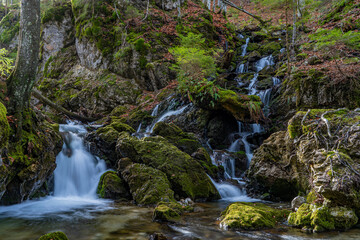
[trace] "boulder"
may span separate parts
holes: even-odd
[[[165,138],[181,150],[189,154],[190,155],[195,152],[200,148],[202,147],[200,143],[197,139],[193,133],[186,133],[182,131],[179,127],[172,123],[169,123],[159,122],[154,126],[153,133],[153,134],[161,136]]]
[[[237,202],[239,203],[234,203],[228,206],[224,212],[222,212],[221,217],[220,227],[227,230],[257,230],[269,228],[274,228],[277,223],[281,221],[287,217],[290,211],[272,208],[261,203],[245,203]]]
[[[126,167],[121,173],[121,174],[128,185],[129,185],[130,191],[136,203],[142,205],[152,205],[156,204],[161,201],[167,202],[174,201],[174,193],[171,189],[171,186],[169,181],[164,173],[154,168],[147,166],[143,164],[135,163]]]
[[[268,193],[274,199],[291,200],[300,192],[310,192],[314,201],[331,201],[332,206],[345,206],[356,210],[360,209],[359,189],[360,179],[358,173],[360,169],[360,155],[358,150],[360,146],[360,113],[356,111],[350,111],[346,109],[313,109],[306,112],[299,111],[289,122],[287,131],[273,133],[255,153],[247,173],[249,181],[248,188],[261,194]],[[346,141],[338,141],[342,136]]]
[[[104,198],[116,200],[130,200],[131,198],[128,187],[124,181],[118,176],[116,172],[112,171],[106,171],[101,177],[98,185],[97,192],[97,193],[100,198]]]
[[[49,233],[40,237],[38,240],[68,240],[67,236],[62,232],[58,231],[57,232]]]
[[[294,198],[291,202],[291,206],[292,210],[296,211],[302,204],[307,202],[307,199],[304,197],[302,196],[298,196]]]
[[[358,222],[358,218],[353,210],[343,207],[336,207],[318,206],[313,204],[303,203],[295,213],[291,213],[288,218],[288,223],[294,226],[312,230],[314,232],[319,232],[335,230],[347,230],[354,226]]]
[[[192,199],[218,199],[220,196],[216,189],[208,177],[200,164],[188,154],[181,151],[176,147],[171,144],[163,137],[150,137],[142,139],[138,139],[129,135],[128,133],[124,132],[120,134],[116,147],[118,155],[122,157],[127,157],[135,162],[144,164],[165,173],[167,178],[171,184],[171,188],[177,196],[186,198],[189,197]]]

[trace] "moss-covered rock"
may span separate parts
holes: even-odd
[[[126,167],[121,173],[124,179],[129,186],[132,195],[137,204],[146,205],[152,205],[156,204],[161,201],[167,202],[174,201],[174,193],[171,189],[170,183],[165,174],[159,170],[147,166],[143,164],[134,163]]]
[[[180,216],[182,215],[185,210],[179,203],[175,202],[160,202],[156,207],[154,210],[153,215],[153,221],[166,222],[175,222],[180,220]]]
[[[38,240],[68,240],[67,236],[62,232],[58,231],[58,232],[49,233],[40,237]]]
[[[193,199],[219,199],[219,194],[216,189],[207,176],[201,165],[187,154],[181,151],[170,143],[163,137],[151,137],[142,139],[138,139],[129,135],[128,133],[123,132],[118,139],[117,150],[120,157],[127,157],[136,162],[145,164],[161,171],[165,173],[171,184],[171,189],[180,197],[189,197]]]
[[[289,224],[295,226],[313,230],[314,232],[318,232],[336,230],[346,230],[352,227],[358,222],[358,218],[355,213],[352,209],[348,209],[344,207],[338,207],[330,208],[326,206],[316,206],[315,204],[311,204],[304,203],[300,207],[296,212],[290,214],[288,218]]]
[[[199,148],[201,148],[201,144],[199,142],[196,138],[194,134],[190,133],[186,133],[182,131],[179,127],[172,123],[168,124],[169,123],[159,122],[154,126],[153,133],[153,134],[161,136],[165,138],[181,150],[189,154],[191,154],[195,152]]]
[[[10,127],[8,121],[6,117],[7,111],[4,105],[0,102],[0,153],[1,155],[1,151],[5,146],[6,148],[9,139],[10,131]]]
[[[124,181],[118,176],[116,172],[112,171],[108,171],[101,176],[98,186],[97,190],[97,194],[98,194],[100,198],[105,198],[117,200],[126,200],[131,199],[131,196],[129,192],[128,187]]]
[[[232,230],[256,230],[268,228],[274,228],[277,223],[281,221],[287,217],[290,211],[286,210],[275,209],[265,205],[261,203],[234,203],[229,205],[226,210],[222,213],[220,226],[225,229]]]

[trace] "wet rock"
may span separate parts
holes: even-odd
[[[116,172],[112,171],[108,171],[102,175],[99,182],[97,190],[97,194],[98,194],[100,198],[104,198],[116,200],[130,200],[131,196],[129,192],[128,187],[122,179],[118,176]]]
[[[58,232],[49,233],[45,235],[44,235],[37,240],[68,240],[67,236],[62,232],[58,231]]]
[[[310,229],[314,232],[319,232],[335,230],[346,230],[354,226],[358,222],[358,218],[353,210],[343,207],[338,207],[316,206],[315,204],[311,204],[303,203],[295,213],[291,213],[288,218],[289,224],[295,226]]]
[[[170,183],[166,175],[162,172],[158,170],[151,167],[146,166],[142,164],[135,163],[130,165],[123,170],[121,174],[128,185],[129,185],[130,191],[136,203],[142,205],[152,205],[156,204],[161,201],[167,202],[174,201],[174,193],[171,189]]]
[[[227,230],[256,230],[270,228],[275,228],[276,224],[284,219],[288,216],[289,212],[288,210],[284,210],[276,209],[269,207],[264,204],[260,203],[234,203],[229,205],[224,212],[222,212],[220,227]]]
[[[167,240],[168,238],[162,234],[160,233],[153,233],[149,238],[149,240]]]
[[[294,198],[291,202],[291,206],[292,210],[296,211],[302,204],[307,202],[306,198],[301,196],[298,196]]]
[[[110,124],[103,127],[99,128],[95,131],[91,132],[87,135],[85,139],[89,147],[91,153],[99,157],[107,162],[108,166],[115,168],[118,157],[115,150],[118,137],[121,132],[126,131],[124,132],[134,133],[135,131],[133,128],[119,120],[113,119]]]
[[[180,217],[181,215],[184,211],[181,205],[175,202],[160,202],[153,212],[153,221],[166,222],[176,222],[180,220]]]
[[[249,54],[248,58],[248,61],[251,62],[255,62],[261,59],[261,54],[257,51],[253,51]]]
[[[155,126],[153,130],[153,134],[161,136],[167,139],[168,140],[182,151],[183,151],[191,155],[191,154],[195,152],[200,148],[202,147],[200,143],[197,139],[194,134],[190,133],[186,133],[182,131],[179,127],[172,123],[168,124],[163,122],[158,122]]]
[[[187,154],[181,151],[176,147],[171,144],[163,137],[150,137],[142,139],[141,140],[131,136],[127,133],[124,132],[120,134],[116,147],[118,155],[122,157],[129,157],[133,162],[141,163],[156,169],[165,173],[171,184],[171,189],[178,195],[185,198],[189,197],[194,200],[197,199],[219,199],[219,194],[201,166],[197,161]]]
[[[211,146],[215,149],[221,149],[225,146],[229,144],[227,141],[227,136],[233,132],[235,132],[238,128],[236,120],[227,114],[221,113],[214,115],[208,123],[207,128],[207,137],[212,140]]]

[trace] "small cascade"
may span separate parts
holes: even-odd
[[[86,197],[94,199],[96,198],[96,192],[97,184],[101,175],[106,169],[105,161],[91,155],[85,148],[82,136],[87,132],[83,125],[79,125],[70,124],[68,125],[60,125],[60,132],[62,132],[64,137],[64,144],[63,149],[59,154],[56,161],[57,167],[54,172],[54,181],[55,185],[54,192],[54,196],[59,197],[77,196],[78,197]]]
[[[151,124],[147,126],[144,133],[140,134],[138,133],[141,133],[141,123],[138,128],[137,135],[141,137],[146,137],[151,135],[156,124],[156,123],[164,121],[168,118],[172,116],[178,115],[184,113],[187,108],[191,106],[191,104],[188,104],[183,106],[177,107],[177,104],[176,99],[172,99],[170,102],[169,106],[165,112],[163,112],[159,117],[159,110],[160,104],[156,105],[152,112],[151,116],[153,117],[157,117]]]
[[[44,197],[39,200],[32,200],[26,201],[20,204],[0,207],[0,218],[5,217],[12,217],[26,219],[40,219],[44,217],[65,218],[92,218],[94,212],[104,211],[113,208],[108,204],[112,201],[98,199],[96,192],[97,186],[101,176],[106,170],[106,165],[104,161],[90,154],[85,147],[83,137],[87,132],[84,126],[73,123],[65,125],[60,125],[60,131],[64,139],[63,149],[58,155],[56,159],[57,167],[54,172],[54,191],[53,196]]]
[[[250,39],[251,38],[247,38],[246,41],[246,42],[242,47],[242,54],[241,55],[242,57],[246,55],[247,53],[247,49]]]

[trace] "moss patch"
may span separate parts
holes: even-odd
[[[68,240],[67,236],[62,232],[58,231],[58,232],[49,233],[45,235],[44,235],[37,240]]]
[[[222,228],[234,230],[240,229],[247,230],[255,230],[267,228],[271,228],[275,227],[278,222],[286,218],[290,211],[286,210],[282,210],[276,209],[269,207],[264,204],[260,203],[234,203],[229,205],[225,211],[221,215],[222,219],[220,225]]]

